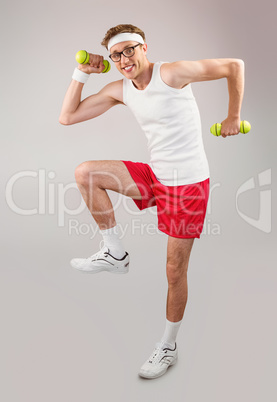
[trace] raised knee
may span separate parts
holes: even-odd
[[[93,184],[93,180],[94,164],[91,160],[90,162],[84,162],[77,166],[75,170],[75,176],[76,182],[84,185],[91,184]]]
[[[87,167],[87,162],[84,162],[82,163],[76,167],[75,172],[75,178],[78,183],[83,183],[87,175],[88,170]]]

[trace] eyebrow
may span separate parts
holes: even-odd
[[[136,45],[128,44],[130,45],[126,45],[123,49],[122,51],[124,51],[126,48],[135,46]],[[116,53],[120,53],[118,50],[116,52],[115,50],[112,54]]]

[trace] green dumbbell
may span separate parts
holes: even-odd
[[[75,56],[76,61],[80,64],[88,64],[89,62],[89,54],[88,52],[84,50],[81,50],[77,52]],[[105,60],[103,60],[103,63],[105,67],[102,73],[107,73],[110,69],[111,67],[109,61]]]
[[[240,122],[240,132],[244,134],[248,133],[251,129],[251,124],[247,121],[244,120]],[[220,123],[216,123],[210,128],[210,132],[215,136],[220,136],[221,134],[221,125]]]

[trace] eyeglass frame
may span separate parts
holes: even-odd
[[[114,63],[122,61],[121,60],[121,55],[123,54],[124,56],[124,57],[128,58],[133,57],[134,54],[135,54],[135,50],[134,49],[138,46],[142,44],[140,43],[136,44],[138,45],[130,46],[126,47],[122,52],[116,52],[109,55],[109,57]],[[133,52],[132,56],[127,56],[123,53],[126,51],[126,49],[130,49],[131,47],[134,51],[134,53]],[[118,61],[114,61],[111,56],[115,54],[120,55],[120,59]]]

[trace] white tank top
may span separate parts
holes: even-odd
[[[176,89],[169,86],[162,81],[160,74],[160,68],[163,62],[157,62],[154,66],[151,80],[148,85],[144,90],[137,90],[131,80],[124,78],[123,83],[123,101],[132,111],[146,136],[150,153],[150,165],[158,181],[167,186],[173,186],[197,183],[206,179],[209,177],[209,168],[203,144],[200,115],[190,84],[181,89]]]

